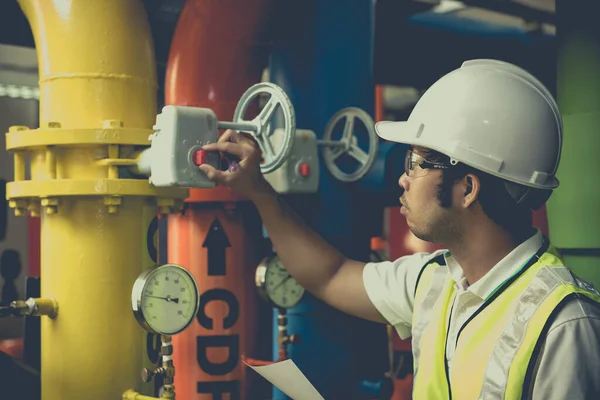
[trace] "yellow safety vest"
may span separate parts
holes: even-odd
[[[577,297],[585,301],[600,303],[600,294],[593,286],[576,276],[564,266],[557,251],[545,241],[544,245],[519,271],[497,288],[459,330],[452,366],[452,375],[448,376],[446,358],[446,344],[449,318],[453,301],[454,283],[450,277],[442,255],[423,267],[416,287],[412,343],[414,362],[414,381],[413,398],[417,400],[522,399],[524,386],[530,380],[533,367],[530,363],[552,320],[551,316],[570,298]]]

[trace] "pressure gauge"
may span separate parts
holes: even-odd
[[[173,335],[179,333],[189,326],[197,314],[199,306],[199,291],[194,278],[187,270],[180,266],[173,264],[166,264],[159,266],[154,266],[143,272],[135,281],[132,292],[132,309],[137,320],[147,331],[163,335]]]
[[[293,279],[281,261],[278,255],[275,254],[262,260],[256,270],[255,280],[260,295],[267,300],[282,308],[290,308],[296,306],[300,301],[304,293],[305,289]]]

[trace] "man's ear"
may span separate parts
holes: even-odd
[[[476,175],[472,174],[467,174],[464,179],[465,191],[464,189],[463,204],[464,208],[470,207],[477,199],[481,188],[481,184],[479,179]]]

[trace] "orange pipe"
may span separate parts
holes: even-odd
[[[256,238],[261,235],[260,229],[250,226],[243,216],[248,212],[240,208],[230,209],[189,205],[184,215],[176,215],[169,219],[168,253],[169,261],[187,267],[197,279],[200,295],[200,308],[197,318],[187,330],[173,337],[173,359],[177,370],[174,383],[179,398],[193,400],[207,400],[220,397],[211,395],[217,393],[230,393],[232,399],[250,398],[245,394],[252,389],[246,381],[245,367],[242,361],[244,355],[253,355],[257,333],[257,296],[250,273],[259,260],[256,254]]]
[[[253,209],[245,199],[226,188],[219,187],[212,189],[191,189],[184,214],[168,217],[168,260],[188,268],[197,279],[201,297],[201,308],[198,318],[187,330],[173,337],[174,359],[177,370],[174,381],[178,397],[191,400],[207,400],[215,398],[252,398],[252,375],[246,373],[242,358],[255,355],[258,312],[253,276],[255,268],[260,259],[256,252],[258,240],[262,239],[261,224]],[[188,0],[181,13],[171,46],[165,81],[166,104],[212,108],[219,120],[231,121],[240,97],[252,85],[261,81],[262,70],[268,65],[266,27],[274,0]]]

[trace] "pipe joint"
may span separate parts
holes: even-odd
[[[58,303],[55,299],[49,298],[30,298],[24,301],[22,300],[12,301],[8,307],[3,307],[0,311],[0,316],[13,316],[17,317],[22,316],[40,316],[44,315],[52,318],[56,318],[58,314]]]
[[[172,346],[171,337],[162,335],[161,338],[161,344],[162,366],[152,370],[145,368],[142,369],[141,376],[143,382],[149,382],[158,377],[163,377],[163,391],[161,399],[175,399],[175,390],[174,386],[175,368],[172,359],[173,348]],[[143,396],[133,391],[129,390],[123,394],[123,399],[128,400],[142,400],[157,399],[153,397]]]
[[[32,130],[24,126],[12,126],[6,136],[6,148],[14,154],[14,181],[7,184],[7,195],[10,207],[15,209],[15,216],[25,216],[28,212],[33,216],[39,216],[41,204],[47,215],[57,214],[59,210],[59,198],[66,196],[103,196],[109,214],[116,214],[123,198],[127,196],[160,197],[159,206],[162,214],[179,211],[178,202],[182,202],[188,195],[188,189],[172,188],[156,188],[144,179],[124,179],[120,177],[119,167],[127,167],[135,174],[143,149],[149,149],[151,129],[125,128],[125,121],[114,119],[102,121],[101,127],[77,129],[63,128],[62,122],[54,121],[44,123],[40,129]],[[26,177],[26,169],[31,170],[31,178]]]

